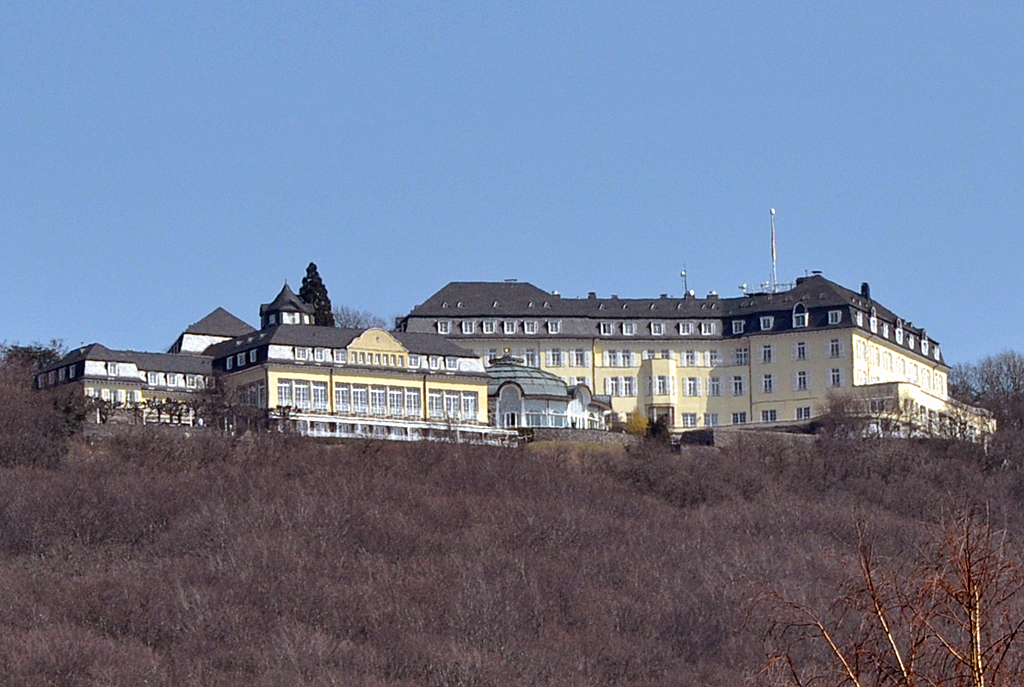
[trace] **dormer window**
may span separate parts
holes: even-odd
[[[461,323],[462,334],[471,334],[475,333],[475,321],[466,320]]]
[[[303,347],[295,347],[295,358],[298,360],[308,360],[310,355],[310,349]]]
[[[517,321],[503,321],[503,330],[506,335],[516,334],[517,330]]]
[[[805,306],[802,304],[798,304],[794,307],[793,316],[793,328],[803,328],[808,326],[808,315]]]
[[[561,321],[549,321],[547,324],[549,334],[559,334],[561,331]]]
[[[484,321],[482,324],[482,330],[484,334],[494,334],[495,330],[495,321]]]
[[[855,320],[857,327],[863,327],[863,313],[859,311],[855,311]]]
[[[767,331],[772,329],[774,324],[774,316],[760,316],[760,327],[761,331]]]
[[[245,362],[245,352],[236,354],[236,366],[240,367],[244,366]]]
[[[524,333],[532,335],[537,333],[537,329],[538,329],[536,321],[528,321],[524,323]]]
[[[451,370],[457,370],[458,366],[458,359],[455,357],[445,357],[445,365],[446,369]]]
[[[272,325],[276,324],[277,318],[276,314],[271,314],[269,315],[268,320],[269,324]]]
[[[652,322],[650,325],[651,330],[651,334],[655,336],[662,336],[664,333],[664,324],[657,322]]]
[[[889,336],[889,325],[887,322],[883,322],[882,325],[882,333],[883,337],[888,338]]]
[[[734,335],[743,334],[745,329],[745,321],[741,320],[732,320],[732,332]]]
[[[912,350],[915,346],[915,337],[913,334],[909,334],[908,337],[908,345]]]
[[[710,321],[706,321],[701,323],[701,335],[709,336],[715,334],[715,323]]]
[[[679,335],[692,335],[694,331],[694,326],[692,322],[686,322],[678,324]]]
[[[107,363],[107,372],[109,376],[118,376],[118,363],[114,362],[109,362],[111,363]]]
[[[600,334],[603,336],[611,336],[613,333],[613,327],[612,323],[604,322],[599,324],[600,330]]]
[[[829,310],[828,313],[828,324],[831,325],[839,324],[842,320],[842,310]]]
[[[636,324],[632,322],[628,322],[621,325],[622,334],[629,336],[635,335],[636,331]]]
[[[878,329],[878,321],[876,309],[872,307],[869,320],[869,328],[872,333],[877,333]]]
[[[447,335],[450,333],[451,325],[450,321],[437,321],[437,330],[439,334],[443,335]]]
[[[333,352],[333,358],[335,363],[347,363],[347,351],[343,349],[335,349]]]
[[[929,351],[929,341],[926,337],[922,337],[921,342],[921,354],[927,356]]]
[[[249,352],[249,362],[254,364],[257,360],[257,353],[256,349],[251,349]]]

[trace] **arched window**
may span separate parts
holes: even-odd
[[[794,306],[793,313],[793,327],[797,328],[808,327],[808,315],[807,310],[803,303],[798,303]]]

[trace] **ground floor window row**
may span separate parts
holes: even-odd
[[[379,416],[417,418],[423,417],[423,401],[421,388],[411,387],[348,383],[334,383],[334,412]],[[427,390],[427,417],[474,421],[478,419],[479,405],[479,391]],[[307,410],[330,412],[327,382],[286,379],[278,379],[278,406]],[[248,403],[256,405],[267,403],[261,382],[239,389]]]
[[[123,389],[117,389],[86,387],[84,392],[87,397],[94,398],[121,404],[130,403],[142,403],[142,398],[141,391],[136,389],[129,390]]]

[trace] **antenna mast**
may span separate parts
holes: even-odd
[[[775,217],[775,209],[770,207],[771,227],[771,248],[772,270],[771,293],[777,293],[777,280],[776,263],[777,257],[776,240]]]

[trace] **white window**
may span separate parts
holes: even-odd
[[[421,403],[420,390],[413,388],[407,388],[405,392],[406,412],[406,416],[418,417],[421,413]]]
[[[708,351],[708,365],[711,367],[716,367],[722,365],[722,360],[720,351],[717,349],[712,349]]]
[[[458,358],[449,356],[445,358],[445,365],[446,369],[451,370],[458,370]]]
[[[738,348],[733,350],[733,359],[734,365],[747,365],[749,362],[749,349],[745,348]]]
[[[774,344],[764,344],[761,348],[761,362],[764,364],[771,364],[774,360]]]
[[[770,374],[766,374],[762,376],[762,392],[768,394],[773,393],[775,389],[775,384],[774,375]]]
[[[131,390],[129,393],[129,398],[130,402],[135,403],[139,403],[142,401],[141,392],[138,390]]]
[[[838,358],[842,356],[842,342],[838,339],[831,339],[829,343],[829,358]]]
[[[830,372],[830,386],[834,388],[838,388],[842,386],[842,377],[843,377],[841,368],[832,368]]]
[[[760,329],[763,331],[771,330],[773,328],[774,320],[774,316],[760,316]]]
[[[197,379],[196,375],[186,375],[186,388],[195,388],[198,386]]]
[[[926,356],[928,355],[929,347],[929,339],[922,337],[921,342],[921,353]]]
[[[604,365],[607,367],[617,367],[620,365],[619,358],[619,352],[616,350],[605,350],[604,353]]]
[[[327,389],[327,382],[313,382],[312,387],[312,397],[314,409],[324,411],[328,410]]]
[[[796,421],[811,420],[811,409],[808,405],[804,407],[798,407],[796,410]]]
[[[68,378],[71,379],[75,378],[76,374],[76,370],[75,366],[70,366],[68,369]]]
[[[234,357],[232,356],[228,356],[225,361],[225,370],[233,370]],[[170,383],[169,379],[168,381],[169,385]]]
[[[808,316],[805,310],[798,312],[794,312],[793,317],[793,328],[802,328],[808,326]]]
[[[370,412],[374,415],[384,415],[386,411],[386,387],[379,385],[372,385],[369,390]]]
[[[857,326],[863,326],[863,313],[859,311],[855,311],[855,321]]]
[[[154,372],[147,372],[147,383],[152,386],[158,385],[159,381],[159,377],[158,373]]]
[[[298,360],[308,360],[310,355],[310,349],[303,347],[295,347],[295,358]]]
[[[118,363],[114,362],[108,362],[107,365],[107,372],[109,376],[118,376]]]
[[[701,322],[701,335],[714,335],[715,331],[715,322]]]
[[[547,324],[549,334],[559,334],[561,330],[561,321],[549,321]]]
[[[622,366],[627,367],[631,367],[636,365],[637,363],[634,352],[627,350],[623,350],[621,353]]]
[[[654,393],[658,395],[669,395],[672,391],[670,377],[666,375],[657,375],[654,380]]]
[[[290,406],[292,403],[292,386],[290,380],[279,380],[278,385],[278,406]]]
[[[740,396],[744,394],[744,378],[741,376],[732,376],[732,392],[733,396]]]
[[[642,360],[652,360],[656,357],[654,349],[645,349],[642,353]]]
[[[732,424],[745,424],[747,421],[747,412],[733,412],[732,415]]]
[[[116,392],[116,401],[123,404],[126,400],[126,391],[123,389],[117,389]]]
[[[697,426],[697,413],[681,413],[682,426],[688,428],[693,428]]]
[[[351,385],[346,383],[335,383],[335,408],[336,412],[349,412],[351,408]]]
[[[904,336],[904,331],[902,327],[897,327],[895,331],[895,336],[897,344],[902,344]]]
[[[777,411],[774,409],[767,410],[761,410],[761,421],[766,423],[771,422],[776,422],[777,418]]]
[[[451,325],[450,321],[437,321],[437,330],[439,334],[446,335],[450,333]]]
[[[842,310],[830,310],[828,313],[828,324],[831,325],[839,324],[842,319]]]
[[[714,427],[719,425],[719,417],[717,413],[704,413],[704,425],[707,427]]]
[[[664,324],[657,322],[652,322],[650,326],[652,335],[656,336],[660,336],[664,334]]]
[[[600,325],[600,334],[603,336],[609,336],[613,334],[613,327],[612,323],[602,322]]]
[[[609,377],[605,379],[605,394],[615,397],[621,396],[621,377]]]
[[[463,334],[471,334],[475,333],[475,328],[476,324],[475,321],[465,320],[461,322],[461,329]]]
[[[517,321],[503,321],[503,330],[505,334],[515,334],[517,331]]]
[[[293,389],[294,403],[297,408],[304,409],[309,409],[311,396],[310,391],[310,386],[308,382],[295,381],[293,384]]]
[[[478,396],[477,392],[467,392],[465,391],[461,393],[462,409],[462,418],[465,420],[476,420],[478,412]]]
[[[245,353],[238,353],[236,356],[236,366],[240,367],[244,366],[245,362]]]
[[[539,367],[539,362],[538,351],[535,349],[523,349],[523,355],[524,365],[532,367]]]
[[[882,325],[882,333],[883,337],[888,338],[889,336],[889,325],[887,322],[883,322]]]
[[[683,352],[683,360],[685,366],[697,366],[697,351],[693,350],[687,350]]]
[[[494,334],[495,330],[495,321],[483,321],[482,324],[482,332],[485,334]]]
[[[636,324],[632,322],[626,322],[621,325],[622,333],[624,335],[635,335],[636,331]]]
[[[714,397],[721,396],[721,379],[718,377],[710,377],[708,380],[708,396],[712,396]]]
[[[415,368],[419,368],[421,364],[420,360],[420,356],[416,354],[410,354],[408,361],[410,367]]]
[[[799,391],[806,391],[809,387],[809,377],[807,371],[796,371],[794,379],[794,390]]]
[[[524,333],[532,335],[532,334],[536,334],[538,329],[536,321],[528,321],[524,323]]]
[[[692,322],[686,322],[678,324],[678,330],[680,335],[692,335],[694,332],[694,326]]]
[[[695,397],[700,396],[701,392],[701,382],[700,378],[692,377],[686,378],[685,394],[686,396]]]
[[[585,367],[589,365],[588,357],[588,352],[584,349],[575,349],[570,352],[570,366],[577,367]]]
[[[552,348],[547,353],[547,366],[552,367],[562,367],[565,365],[564,352],[559,348]]]
[[[402,388],[398,387],[388,387],[388,411],[390,415],[399,417],[404,415],[404,392]]]
[[[334,349],[333,354],[333,359],[335,363],[345,363],[347,360],[347,351],[343,349]]]
[[[325,358],[325,350],[321,348],[314,348],[314,360],[318,362],[323,362]]]
[[[732,332],[734,335],[739,334],[743,334],[745,329],[745,322],[742,320],[732,320]]]
[[[442,360],[440,356],[429,356],[429,367],[435,370],[441,368],[441,360]]]
[[[636,377],[631,376],[623,377],[622,387],[623,395],[629,397],[635,397],[637,394],[637,390]]]
[[[793,360],[807,360],[807,346],[806,342],[796,342],[794,346],[793,355]]]

